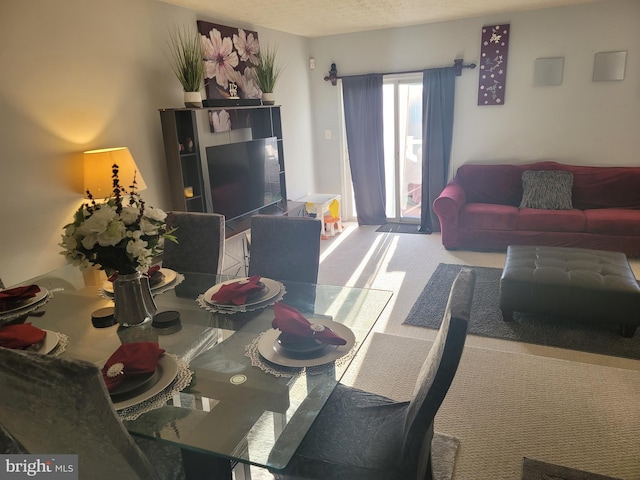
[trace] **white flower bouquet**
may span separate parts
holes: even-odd
[[[96,203],[90,192],[87,192],[90,202],[82,205],[75,214],[73,222],[65,226],[60,245],[65,249],[61,253],[72,263],[85,270],[96,264],[110,276],[116,272],[120,274],[145,273],[151,264],[153,257],[161,253],[165,239],[177,241],[167,227],[165,220],[167,215],[163,210],[147,206],[136,189],[135,177],[128,193],[119,185],[118,166],[113,165],[113,194],[102,203]],[[123,195],[128,196],[128,201],[124,200]]]

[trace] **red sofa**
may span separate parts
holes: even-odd
[[[434,202],[433,208],[440,221],[442,241],[445,249],[504,250],[509,245],[541,245],[588,248],[624,252],[629,256],[640,257],[640,167],[598,167],[566,165],[555,162],[547,161],[521,165],[496,164],[492,165],[467,164],[458,168],[456,175]],[[522,173],[527,170],[564,171],[573,173],[572,200],[573,210],[544,210],[528,208],[519,208],[523,194]]]

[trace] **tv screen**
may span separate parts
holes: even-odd
[[[272,204],[282,201],[280,185],[280,168],[278,153],[277,141],[275,137],[250,141],[213,146],[206,148],[207,161],[211,191],[213,212],[224,215],[226,220],[230,220]]]

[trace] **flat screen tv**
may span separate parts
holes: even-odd
[[[211,191],[213,212],[224,215],[227,220],[231,220],[282,200],[280,184],[280,168],[277,141],[275,137],[271,137],[257,140],[206,147],[206,153]]]

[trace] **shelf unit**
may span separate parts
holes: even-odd
[[[159,110],[161,120],[172,210],[194,212],[213,212],[211,192],[206,154],[207,147],[273,137],[277,139],[279,165],[280,201],[246,215],[225,222],[226,249],[228,253],[225,257],[225,272],[230,268],[237,269],[236,273],[246,270],[248,260],[246,242],[246,235],[250,227],[250,217],[254,214],[285,215],[300,216],[305,214],[303,203],[287,201],[285,169],[280,106],[231,107],[175,108]],[[222,132],[216,132],[212,120],[224,118],[226,122],[227,115],[233,129]]]
[[[227,107],[161,109],[160,112],[167,168],[169,176],[172,210],[199,212],[213,212],[210,188],[208,182],[209,175],[206,158],[206,147],[254,140],[263,138],[276,137],[280,166],[279,177],[282,208],[286,201],[286,184],[280,110],[280,106],[257,106],[253,107]],[[227,115],[233,128],[223,132],[214,132],[210,118],[216,115]]]

